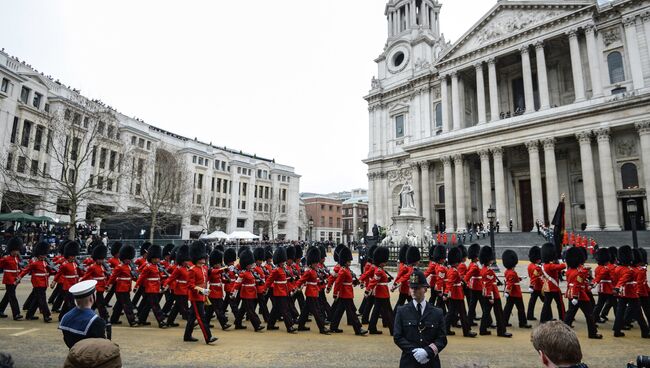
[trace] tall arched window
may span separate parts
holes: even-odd
[[[437,129],[442,127],[443,122],[442,121],[442,106],[439,102],[435,107],[435,118],[436,123],[435,125]]]
[[[609,70],[610,83],[613,84],[623,82],[625,79],[625,74],[622,56],[620,52],[615,51],[607,55],[608,68]]]
[[[438,189],[438,197],[440,205],[445,203],[444,186],[445,185],[441,185]]]
[[[635,164],[631,163],[626,163],[622,165],[621,170],[622,181],[623,189],[634,189],[639,187],[638,174],[637,169]]]

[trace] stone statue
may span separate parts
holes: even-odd
[[[423,239],[424,243],[428,246],[433,245],[432,233],[429,225],[426,225],[423,232]]]
[[[371,80],[371,87],[373,90],[376,89],[380,88],[380,83],[378,79],[373,76]]]
[[[418,238],[416,233],[415,232],[413,225],[411,223],[408,228],[406,235],[406,238],[410,246],[417,246],[418,244]]]
[[[381,243],[382,246],[388,246],[392,244],[393,242],[393,235],[394,229],[393,231],[393,226],[391,223],[388,228],[386,232],[386,236],[384,238]]]
[[[411,184],[407,181],[402,187],[400,194],[400,209],[408,209],[415,210],[414,193]]]
[[[379,230],[377,225],[375,223],[373,227],[372,226],[372,230],[373,238],[376,240],[380,239],[379,238]]]

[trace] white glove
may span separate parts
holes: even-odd
[[[578,303],[578,299],[575,299],[575,298],[571,300],[571,302],[575,307]]]
[[[429,360],[427,352],[422,348],[417,348],[412,350],[413,355],[417,362],[421,364],[426,364]]]
[[[530,287],[529,286],[528,290],[531,294],[532,293],[535,291]]]
[[[208,288],[202,290],[202,294],[206,296],[210,294],[210,289],[206,289]]]
[[[504,292],[504,297],[507,298],[509,297],[509,293],[508,292]]]
[[[231,265],[228,267],[229,271],[234,271],[235,268],[234,265]]]

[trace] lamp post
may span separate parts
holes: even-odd
[[[313,242],[313,232],[312,234],[314,222],[312,218],[310,218],[308,222],[309,230],[309,239],[310,243]]]
[[[490,207],[487,211],[487,217],[489,221],[490,231],[490,244],[493,254],[493,264],[491,268],[496,272],[498,272],[499,268],[497,264],[496,263],[496,253],[494,237],[494,222],[496,218],[496,210],[490,206]]]
[[[364,237],[368,232],[368,217],[364,215],[362,218],[363,227],[363,231]]]
[[[638,242],[636,230],[636,222],[637,204],[636,200],[632,199],[629,199],[626,203],[628,215],[629,215],[632,233],[633,241],[633,245],[634,249],[638,249]]]

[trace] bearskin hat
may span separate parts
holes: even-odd
[[[333,257],[335,262],[338,262],[339,254],[340,251],[343,246],[344,248],[344,245],[343,244],[339,244],[335,247]]]
[[[23,246],[23,243],[22,238],[16,237],[12,237],[9,241],[6,248],[8,253],[14,251],[21,251]]]
[[[539,246],[535,245],[530,248],[528,254],[529,261],[535,263],[540,260],[541,260],[541,249]]]
[[[453,247],[449,249],[448,256],[447,255],[449,265],[455,265],[460,263],[461,261],[462,255],[462,251],[457,247]]]
[[[408,244],[405,244],[401,246],[399,251],[398,258],[399,262],[406,263],[407,263],[406,256],[409,246]]]
[[[482,265],[489,265],[493,258],[493,252],[491,247],[489,246],[483,246],[480,251],[479,254],[479,260]]]
[[[255,261],[264,261],[265,259],[265,252],[264,248],[255,248],[253,251],[253,253]]]
[[[433,261],[433,254],[435,247],[435,245],[432,245],[427,248],[428,253],[428,259],[431,261]]]
[[[148,248],[147,253],[147,260],[150,260],[156,258],[161,259],[162,257],[163,251],[161,246],[157,245],[152,245]]]
[[[610,262],[612,263],[616,263],[618,259],[618,250],[615,246],[611,246],[607,248],[609,252],[610,258]]]
[[[622,265],[632,265],[634,260],[633,252],[631,247],[628,245],[622,245],[618,250],[618,262]]]
[[[273,254],[273,262],[275,265],[279,265],[281,263],[286,262],[287,258],[287,254],[285,248],[281,246],[278,246],[275,250]],[[320,254],[320,249],[319,252]]]
[[[210,254],[209,258],[210,266],[213,267],[219,265],[223,262],[223,256],[224,258],[223,252],[215,248]]]
[[[250,248],[250,247],[246,245],[244,245],[240,247],[237,252],[237,256],[239,257],[243,251],[251,249]]]
[[[264,249],[265,255],[264,255],[266,260],[274,258],[273,257],[273,248],[271,245],[267,245]]]
[[[502,256],[502,260],[505,268],[510,269],[514,268],[517,265],[518,261],[518,257],[516,252],[510,249],[508,249],[503,252]]]
[[[295,250],[295,255],[294,259],[297,260],[299,260],[303,258],[303,250],[301,246],[300,245],[296,245],[294,246]]]
[[[239,262],[242,269],[245,269],[246,267],[255,263],[255,261],[253,253],[250,249],[246,249],[240,253],[239,258]]]
[[[135,249],[133,246],[129,245],[125,245],[120,248],[119,255],[119,259],[122,260],[131,260],[136,257],[135,256]]]
[[[108,251],[107,247],[102,244],[95,247],[92,252],[92,257],[95,261],[96,260],[106,259]]]
[[[45,242],[39,242],[34,248],[32,252],[32,255],[36,257],[40,256],[44,256],[48,254],[50,246],[49,243]]]
[[[633,265],[637,265],[642,262],[642,256],[640,250],[641,249],[633,249]]]
[[[187,245],[183,245],[178,248],[176,252],[176,256],[175,260],[177,265],[181,265],[181,264],[190,260],[189,251],[189,246]]]
[[[556,249],[554,245],[550,243],[546,243],[542,245],[541,250],[541,259],[543,263],[549,263],[554,261],[558,258],[557,257]]]
[[[92,255],[92,251],[97,247],[101,245],[103,245],[103,243],[101,240],[97,239],[96,239],[92,241],[88,249],[88,253],[91,253]]]
[[[351,250],[347,247],[344,246],[340,251],[339,254],[339,259],[338,263],[343,266],[347,263],[347,262],[352,261],[352,254]]]
[[[373,257],[373,261],[375,265],[380,265],[380,264],[388,262],[389,256],[389,250],[387,247],[379,246],[374,250]]]
[[[574,246],[569,248],[566,252],[565,259],[566,263],[569,268],[576,268],[582,263],[583,255],[581,250],[577,247]]]
[[[645,265],[647,265],[647,251],[643,248],[639,248],[639,250],[641,258],[641,262]]]
[[[468,257],[471,261],[472,260],[478,259],[481,247],[478,243],[474,243],[470,245],[468,249]]]
[[[67,239],[60,243],[59,244],[57,248],[58,254],[63,255],[65,246],[71,240],[67,240]]]
[[[325,259],[327,256],[327,252],[325,246],[320,245],[319,248],[321,259]]]
[[[141,257],[145,254],[144,253],[148,252],[149,247],[152,245],[149,241],[145,242],[140,246],[140,255]]]
[[[122,248],[122,243],[120,242],[114,242],[111,247],[111,254],[113,257],[117,257],[120,251],[121,246]]]
[[[162,253],[163,258],[167,256],[170,256],[175,246],[171,243],[169,243],[164,246]]]
[[[463,244],[459,244],[457,247],[460,249],[461,253],[461,262],[463,258],[467,258],[468,254],[467,253],[467,249]]]
[[[376,245],[373,245],[368,248],[368,249],[366,257],[371,263],[375,263],[373,262],[374,258],[374,252],[376,251],[377,247]]]
[[[577,247],[580,249],[581,255],[581,264],[584,264],[588,258],[588,253],[586,247]]]
[[[206,249],[205,245],[201,242],[199,241],[195,241],[190,245],[189,250],[190,258],[192,262],[192,263],[196,264],[199,260],[207,258]]]
[[[410,265],[420,261],[421,257],[419,249],[416,247],[409,247],[406,254],[406,263]]]
[[[79,255],[80,251],[80,246],[76,241],[72,241],[68,243],[67,243],[64,249],[64,257],[69,258],[67,257],[75,256],[75,257]]]
[[[295,248],[292,246],[288,246],[286,249],[287,259],[294,260],[296,255],[295,252]]]
[[[599,248],[596,253],[595,256],[597,263],[602,266],[607,264],[610,260],[610,253],[608,249],[606,248]]]
[[[225,264],[229,264],[235,261],[237,257],[237,256],[236,252],[234,248],[227,248],[224,253],[224,262]]]
[[[307,249],[307,265],[311,265],[315,263],[319,263],[321,258],[320,257],[320,252],[318,248],[313,246]]]
[[[223,244],[218,244],[213,248],[216,249],[217,249],[221,251],[222,253],[225,252],[225,248]]]
[[[437,262],[443,261],[446,257],[446,250],[445,246],[441,245],[437,245],[433,250],[433,259],[436,263]]]

